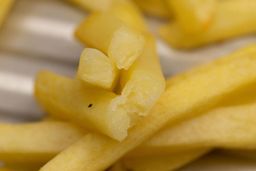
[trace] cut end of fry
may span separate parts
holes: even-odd
[[[112,89],[117,79],[118,72],[116,68],[110,60],[105,54],[98,50],[89,48],[86,48],[82,53],[80,60],[77,76],[79,79],[90,84],[107,89]]]
[[[110,103],[117,95],[109,91],[95,87],[84,84],[77,80],[74,80],[57,75],[50,72],[40,72],[37,77],[35,85],[35,96],[38,101],[44,108],[48,113],[54,117],[62,119],[71,121],[83,127],[98,131],[104,134],[117,140],[123,140],[127,136],[127,132],[130,126],[130,118],[127,114],[123,109],[112,110]]]
[[[144,45],[145,41],[142,35],[136,33],[127,27],[120,27],[114,34],[112,38],[112,40],[110,44],[108,53],[110,58],[114,61],[118,69],[128,69],[142,53],[144,48]]]

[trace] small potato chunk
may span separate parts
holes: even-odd
[[[75,35],[81,42],[90,47],[95,48],[100,50],[109,56],[118,69],[129,69],[130,67],[135,61],[142,53],[144,48],[144,44],[145,40],[142,34],[134,30],[129,27],[115,16],[109,13],[96,13],[91,15],[83,21],[77,29]]]
[[[118,71],[117,69],[109,58],[103,53],[98,50],[94,49],[86,48],[82,53],[80,59],[77,75],[78,79],[79,79],[85,82],[102,88],[110,90],[114,88],[116,81],[117,81]]]

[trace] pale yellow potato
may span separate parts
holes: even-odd
[[[100,50],[109,56],[118,69],[129,69],[130,67],[143,52],[145,41],[143,35],[139,32],[129,27],[123,22],[114,15],[110,13],[94,13],[87,18],[79,25],[75,33],[76,36],[81,42],[90,47],[95,48]]]
[[[195,33],[201,34],[202,31],[206,31],[211,24],[215,16],[215,14],[217,6],[217,0],[167,0],[167,4],[169,4],[171,10],[173,10],[174,16],[180,29],[186,34],[197,34]]]
[[[186,149],[203,148],[207,147],[210,148],[218,148],[241,149],[255,149],[256,147],[255,143],[256,139],[256,103],[251,105],[247,105],[234,107],[221,108],[211,111],[200,116],[187,121],[183,122],[172,127],[166,128],[153,137],[153,138],[139,148],[136,153],[140,154],[144,153],[145,154],[159,153],[169,151],[177,151]]]
[[[114,1],[115,0],[65,0],[67,1],[74,4],[78,6],[82,9],[84,9],[84,10],[93,12],[96,11],[105,11],[109,9],[113,5]]]
[[[13,0],[0,0],[0,27],[1,27],[5,20],[11,8],[15,1]]]
[[[82,53],[80,59],[79,65],[77,73],[77,78],[87,83],[106,89],[111,90],[114,88],[118,78],[118,71],[114,64],[112,62],[105,54],[100,51],[96,49],[86,48]]]
[[[144,32],[149,32],[147,26],[147,25],[142,14],[141,14],[139,9],[138,8],[133,2],[134,1],[126,0],[116,0],[116,1],[108,11],[117,17],[128,26],[139,31]]]
[[[52,158],[57,154],[81,138],[85,133],[85,131],[83,131],[70,124],[58,121],[50,122],[29,123],[23,124],[6,124],[0,123],[0,161],[9,162],[22,162],[26,163],[39,162],[46,162]]]
[[[163,18],[167,18],[171,16],[171,13],[167,6],[167,2],[166,4],[165,0],[133,0],[146,14],[154,16]]]
[[[176,76],[173,83],[162,96],[158,102],[153,108],[148,116],[139,121],[134,127],[130,129],[129,136],[121,142],[117,142],[109,138],[96,134],[91,134],[84,137],[78,142],[69,147],[40,169],[40,171],[74,171],[72,170],[81,171],[88,170],[93,171],[97,171],[106,169],[127,153],[151,137],[165,125],[169,123],[169,125],[177,123],[177,120],[183,120],[191,117],[195,115],[195,111],[199,111],[203,112],[212,108],[227,95],[255,82],[256,82],[256,45],[254,45],[223,58],[209,64],[204,67],[197,69],[204,72],[199,72],[191,71],[195,74],[189,77],[180,76],[182,77]],[[72,157],[72,162],[69,161]]]
[[[208,30],[194,35],[187,35],[179,28],[177,23],[173,23],[160,27],[159,33],[163,39],[167,41],[172,47],[179,48],[183,48],[187,49],[194,48],[213,43],[216,43],[225,40],[245,35],[252,34],[256,32],[256,1],[252,0],[224,0],[219,2],[217,8],[216,15],[211,25]]]
[[[120,76],[121,88],[121,95],[113,100],[112,104],[116,109],[123,108],[132,116],[135,121],[137,116],[146,116],[157,100],[164,91],[165,89],[165,80],[163,76],[159,62],[159,59],[156,50],[155,41],[150,38],[146,38],[147,42],[145,46],[145,49],[143,53],[137,60],[133,66],[128,70],[122,72]]]
[[[202,156],[209,152],[209,150],[207,149],[190,149],[192,150],[181,151],[183,152],[167,153],[162,153],[161,155],[145,156],[141,157],[129,158],[121,160],[121,161],[124,166],[123,167],[127,169],[125,170],[140,171],[171,171],[176,170],[189,163],[192,162]]]
[[[120,140],[124,139],[127,135],[127,131],[130,126],[130,118],[125,110],[121,109],[114,109],[111,104],[112,99],[118,96],[111,91],[106,90],[82,83],[78,80],[75,80],[57,75],[49,72],[42,72],[38,74],[37,79],[35,83],[35,95],[37,100],[44,108],[50,115],[57,118],[69,120],[83,127],[92,129],[98,131],[115,139]]]

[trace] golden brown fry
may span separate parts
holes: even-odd
[[[6,162],[22,162],[26,163],[37,162],[46,162],[52,158],[61,151],[82,137],[85,133],[79,129],[72,125],[67,123],[54,121],[55,122],[43,122],[23,124],[0,124],[0,160]]]
[[[187,35],[182,32],[178,27],[177,23],[173,23],[162,27],[159,32],[162,38],[168,42],[172,47],[179,48],[187,48],[185,49],[195,48],[200,46],[209,44],[244,35],[256,33],[256,1],[252,0],[235,0],[227,1],[219,1],[217,9],[216,16],[210,28],[206,31],[198,34],[192,35]]]
[[[85,128],[91,128],[111,137],[120,140],[124,139],[127,135],[127,130],[130,126],[130,119],[125,110],[121,109],[113,109],[111,102],[117,95],[109,91],[88,85],[84,84],[77,80],[74,80],[60,76],[54,74],[49,72],[42,72],[38,74],[38,76],[35,85],[35,95],[38,101],[44,108],[49,114],[57,118],[66,119],[74,122]]]
[[[0,28],[1,26],[2,25],[4,21],[7,16],[7,15],[9,12],[14,2],[14,0],[0,0]]]
[[[207,30],[215,16],[215,14],[217,6],[217,0],[167,0],[167,2],[172,10],[173,10],[177,23],[178,24],[180,29],[186,34],[191,34],[200,33]]]
[[[192,149],[190,150],[186,150],[181,152],[169,153],[168,154],[164,153],[161,155],[146,156],[140,157],[126,158],[122,160],[121,161],[126,169],[128,170],[137,171],[171,171],[176,170],[189,163],[204,155],[210,151],[207,149]]]
[[[135,30],[130,28],[124,23],[112,14],[108,13],[96,13],[91,15],[83,22],[80,25],[77,29],[75,34],[78,39],[86,45],[93,48],[96,48],[107,54],[114,63],[118,69],[128,69],[136,60],[142,53],[144,48],[144,43],[145,41],[143,35]]]
[[[80,59],[77,75],[77,78],[87,83],[110,90],[114,88],[117,81],[118,71],[117,69],[111,61],[105,54],[98,50],[94,49],[86,48],[82,53]]]
[[[224,96],[240,89],[249,84],[256,82],[256,45],[239,51],[226,58],[220,59],[198,70],[203,70],[203,72],[199,72],[191,71],[195,74],[191,77],[176,78],[173,83],[162,96],[155,107],[154,106],[149,115],[141,120],[130,130],[129,135],[123,142],[117,142],[109,138],[95,134],[87,135],[78,142],[69,147],[44,166],[40,171],[74,171],[72,170],[81,171],[87,170],[94,171],[103,170],[107,168],[124,155],[149,138],[161,128],[168,123],[173,124],[177,122],[177,120],[183,120],[194,115],[196,111],[205,111],[214,107],[222,100]],[[72,158],[72,162],[68,161]]]
[[[166,4],[165,0],[137,0],[133,0],[146,14],[154,16],[159,17],[167,18],[170,17],[171,13]]]

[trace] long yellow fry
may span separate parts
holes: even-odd
[[[200,46],[218,42],[228,39],[248,34],[252,34],[256,32],[256,1],[252,0],[229,0],[225,1],[220,1],[217,8],[216,15],[215,19],[214,19],[212,24],[208,30],[204,32],[200,32],[199,34],[191,35],[187,35],[182,32],[178,27],[177,23],[170,24],[162,27],[159,32],[162,38],[168,42],[172,46],[178,48],[186,48],[186,49],[199,47]]]
[[[68,123],[54,121],[52,122],[45,122],[22,124],[0,124],[0,160],[7,162],[22,162],[26,163],[35,162],[46,162],[52,158],[58,153],[79,139],[86,133]]]
[[[136,152],[140,154],[143,152],[150,153],[168,151],[172,151],[188,149],[192,149],[202,147],[214,148],[217,147],[221,148],[252,149],[256,148],[255,142],[256,138],[256,114],[256,106],[255,104],[249,105],[234,107],[230,107],[222,109],[218,109],[205,114],[199,117],[189,120],[170,128],[164,130],[160,132],[145,144],[140,147]]]
[[[69,147],[44,166],[40,171],[74,171],[72,170],[81,171],[87,170],[94,171],[103,170],[107,168],[120,158],[149,138],[161,128],[168,123],[174,124],[178,119],[181,120],[192,116],[197,111],[203,111],[215,106],[223,97],[233,92],[243,88],[243,87],[256,81],[256,45],[255,45],[230,55],[226,58],[220,59],[204,67],[203,72],[194,72],[193,76],[179,79],[169,87],[152,110],[148,116],[143,119],[130,130],[129,135],[125,140],[119,143],[106,137],[95,134],[87,135],[78,142]],[[72,157],[72,162],[69,161]]]

